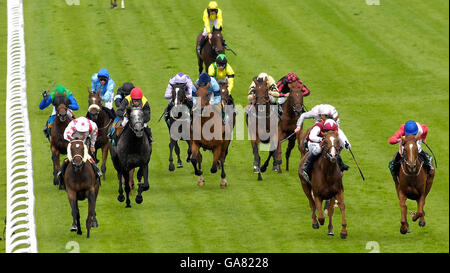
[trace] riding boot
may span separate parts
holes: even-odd
[[[97,178],[101,178],[103,174],[102,173],[96,162],[94,160],[90,161],[90,162],[97,177]]]
[[[397,177],[400,168],[401,162],[402,157],[400,156],[399,152],[397,152],[394,158],[394,160],[390,161],[388,166],[389,166],[390,171],[392,175],[392,176]]]
[[[48,129],[48,122],[47,122],[43,130],[43,132],[46,138],[49,139],[50,135],[50,133]]]
[[[200,41],[198,42],[196,50],[197,50],[198,57],[199,56],[201,56],[201,51],[203,47],[207,40],[207,38],[202,35],[201,36]]]
[[[103,106],[102,105],[103,111],[104,109],[106,113],[107,113],[111,120],[114,120],[116,116],[115,111],[114,113],[114,109],[110,109]]]
[[[144,127],[144,131],[146,134],[148,138],[149,142],[150,143],[154,142],[154,139],[152,137],[152,133],[150,127]]]
[[[349,166],[344,163],[343,162],[342,157],[341,159],[340,153],[337,157],[337,162],[341,172],[347,171],[349,168]]]
[[[57,174],[56,174],[59,185],[59,189],[61,190],[65,190],[64,176],[67,166],[69,162],[70,161],[66,158],[65,158],[62,163],[59,170],[58,170]]]
[[[310,153],[302,168],[302,174],[305,179],[308,183],[311,183],[311,174],[314,161],[320,156],[320,153],[316,155],[315,155],[312,153]]]
[[[423,150],[419,153],[419,158],[421,159],[424,164],[424,168],[426,169],[428,175],[429,174],[434,170],[434,168],[432,164],[432,160],[433,160],[432,156],[431,156]]]

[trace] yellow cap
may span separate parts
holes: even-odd
[[[218,5],[216,1],[210,1],[208,5],[208,9],[218,9]]]

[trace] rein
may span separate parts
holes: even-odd
[[[406,162],[404,159],[403,162],[401,165],[402,173],[403,171],[404,175],[409,176],[415,176],[417,177],[419,175],[423,165],[423,162],[421,162],[420,166],[417,172],[418,173],[407,173],[404,169],[404,163],[406,163]]]

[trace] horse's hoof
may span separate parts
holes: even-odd
[[[130,203],[127,203],[126,206],[126,208],[131,208],[131,207]]]
[[[183,165],[181,161],[179,163],[178,161],[177,168],[183,168]]]
[[[125,199],[124,195],[119,195],[117,199],[119,202],[123,202]]]
[[[76,225],[74,225],[70,228],[70,232],[76,232],[78,229]]]
[[[281,168],[278,166],[277,169],[278,174],[281,174],[282,172]]]
[[[318,220],[320,224],[320,225],[324,225],[325,221],[325,218],[319,218]]]
[[[196,172],[195,170],[195,175],[198,176],[202,175],[202,171],[198,170]]]
[[[421,227],[425,227],[426,223],[425,221],[419,221],[419,226]]]
[[[334,236],[335,235],[333,231],[328,231],[327,235],[332,236]],[[342,238],[342,233],[341,236]]]
[[[260,173],[263,167],[259,168],[258,167],[254,167],[253,172],[256,173]]]
[[[78,230],[77,233],[77,235],[82,235],[82,231],[80,230]]]
[[[262,181],[263,179],[260,172],[259,174],[258,172],[258,181]]]
[[[278,170],[277,166],[273,166],[272,171],[278,171]]]
[[[211,168],[211,170],[210,170],[212,174],[216,173],[217,171],[217,167],[215,168]]]
[[[137,204],[141,204],[143,202],[143,198],[142,195],[137,195],[135,199],[135,200]]]
[[[340,238],[342,239],[346,239],[348,235],[345,233],[340,233]]]
[[[260,167],[259,170],[259,171],[263,173],[266,172],[267,168],[268,167],[264,165]],[[255,168],[254,171],[255,173]]]
[[[91,227],[94,228],[98,228],[98,226],[99,226],[97,221],[95,218],[92,222],[92,223]]]
[[[315,225],[313,222],[312,227],[314,229],[319,229],[320,225],[319,227],[319,223],[315,223]]]
[[[53,185],[55,185],[55,186],[59,184],[59,182],[58,178],[55,177],[53,180]]]
[[[400,233],[404,235],[404,234],[409,233],[408,229],[404,229],[400,228]]]
[[[227,187],[227,185],[228,185],[226,180],[224,179],[223,179],[220,184],[220,187],[223,189]]]
[[[169,171],[174,171],[175,170],[175,166],[171,163],[169,166]]]

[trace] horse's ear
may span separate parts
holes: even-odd
[[[211,83],[209,82],[206,86],[207,89],[209,89]]]
[[[404,142],[405,138],[404,134],[401,138],[401,142]]]
[[[88,93],[91,94],[92,94],[92,92],[89,87],[87,87]]]
[[[253,80],[254,83],[257,84],[257,77],[254,77]]]
[[[194,82],[193,81],[193,85],[196,87],[197,91],[199,88],[198,84]]]

